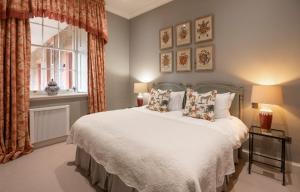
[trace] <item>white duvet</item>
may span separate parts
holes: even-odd
[[[217,131],[218,131],[227,137],[231,142],[233,146],[233,149],[237,149],[241,147],[242,144],[246,141],[248,133],[248,129],[246,125],[239,119],[237,117],[231,116],[227,118],[223,118],[217,119],[213,122],[210,122],[206,120],[198,119],[185,116],[182,115],[182,111],[173,111],[165,113],[160,113],[153,111],[149,110],[144,106],[145,107],[134,108],[134,110],[150,114],[155,115],[161,116],[165,118],[174,119],[190,124],[194,124],[195,125],[208,127]]]
[[[94,158],[99,164],[103,165],[108,172],[119,176],[124,183],[135,188],[140,192],[205,192],[216,191],[216,188],[222,185],[224,180],[224,176],[234,173],[233,149],[241,145],[241,143],[246,135],[246,129],[238,119],[232,117],[227,119],[220,119],[213,123],[206,121],[188,118],[182,116],[180,111],[164,113],[153,112],[143,108],[134,108],[93,114],[82,117],[72,126],[68,141],[77,145],[82,148]]]

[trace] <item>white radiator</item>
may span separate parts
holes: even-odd
[[[38,108],[30,109],[30,127],[31,143],[36,143],[49,140],[52,139],[61,137],[67,135],[67,134],[69,130],[69,105],[64,105],[62,106],[46,107],[42,108]]]

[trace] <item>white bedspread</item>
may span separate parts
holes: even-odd
[[[140,192],[205,192],[216,191],[217,187],[222,185],[224,180],[224,176],[234,172],[233,153],[233,149],[236,145],[231,137],[227,137],[218,130],[222,123],[193,123],[183,118],[178,117],[176,113],[165,113],[151,112],[143,108],[112,111],[88,115],[81,118],[73,125],[68,139],[69,143],[73,143],[84,149],[88,153],[100,164],[104,166],[107,171],[120,177],[125,184],[135,188]]]
[[[223,118],[217,119],[213,122],[208,122],[210,121],[184,116],[182,115],[182,111],[173,111],[166,113],[160,113],[153,111],[147,109],[146,106],[135,108],[133,109],[142,112],[160,116],[171,119],[176,119],[176,120],[200,126],[205,126],[220,132],[230,140],[233,146],[233,149],[237,149],[241,147],[241,146],[247,139],[248,133],[248,129],[246,125],[239,119],[237,117],[231,116],[227,118]]]

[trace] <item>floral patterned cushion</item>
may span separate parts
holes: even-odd
[[[213,121],[215,120],[214,108],[217,92],[216,90],[211,91],[203,94],[199,94],[199,93],[194,91],[191,89],[187,89],[186,98],[186,105],[184,109],[183,114],[185,116]]]
[[[168,108],[170,97],[171,90],[159,90],[151,89],[150,94],[149,102],[147,108],[154,111],[164,112],[168,112]]]

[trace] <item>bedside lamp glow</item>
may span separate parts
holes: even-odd
[[[138,107],[142,106],[143,104],[143,94],[141,94],[147,92],[147,83],[134,83],[134,93],[138,94],[137,99],[137,103]]]
[[[282,104],[283,100],[282,95],[282,90],[281,86],[257,85],[259,86],[253,86],[252,89],[251,101],[252,103],[265,104],[278,105]],[[271,109],[266,105],[263,105],[260,109],[259,116],[261,128],[269,130],[271,128],[273,113]]]

